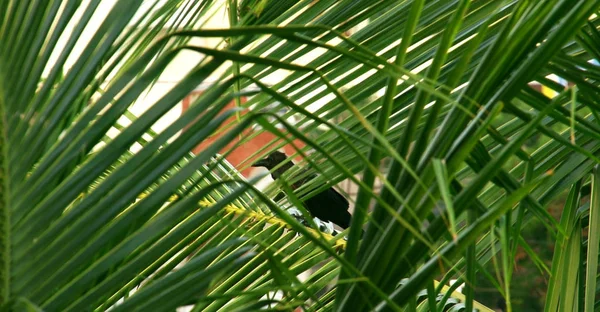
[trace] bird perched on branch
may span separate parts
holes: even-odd
[[[345,229],[350,226],[351,219],[351,215],[348,211],[349,205],[347,199],[331,187],[330,187],[303,201],[303,204],[312,215],[324,221],[330,221]],[[275,180],[282,176],[283,173],[295,165],[291,160],[287,160],[287,156],[283,152],[275,151],[270,154],[267,158],[259,160],[252,165],[254,167],[265,167],[270,170],[274,168],[282,162],[284,163],[276,169],[272,171],[271,176]],[[291,188],[296,189],[303,185],[314,177],[314,175],[305,178],[293,184]],[[274,198],[277,202],[278,197]]]

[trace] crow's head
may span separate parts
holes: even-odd
[[[271,170],[281,163],[287,160],[287,156],[283,153],[278,151],[274,151],[266,158],[259,160],[251,165],[254,167],[264,167]],[[272,173],[272,178],[276,179],[282,175],[286,171],[293,166],[293,161],[286,161],[283,165],[279,167]]]

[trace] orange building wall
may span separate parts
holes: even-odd
[[[241,146],[237,147],[226,156],[226,159],[246,177],[251,177],[255,168],[250,167],[250,163],[258,159],[257,157],[247,160],[250,156],[273,140],[277,139],[277,136],[267,131],[261,131],[257,136],[246,142]],[[193,153],[198,153],[218,139],[223,133],[219,133],[210,137],[193,149]],[[182,101],[182,112],[186,111],[194,99],[200,95],[203,91],[194,91]],[[239,142],[240,137],[238,136],[218,153],[225,155],[225,153],[234,147]],[[294,154],[295,149],[292,145],[288,144],[283,147],[283,151],[288,155]],[[234,116],[226,120],[221,128],[233,123],[237,123],[236,117]],[[298,140],[294,140],[294,145],[299,148],[305,147],[304,143]],[[253,133],[253,129],[246,129],[241,137],[246,137]],[[224,111],[235,107],[235,102],[233,101],[224,107]],[[241,99],[242,103],[247,102],[245,97]],[[247,112],[242,111],[241,116]],[[302,159],[297,157],[297,160]]]

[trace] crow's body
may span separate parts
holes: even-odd
[[[351,219],[351,215],[347,210],[349,206],[348,201],[340,194],[332,188],[329,188],[302,202],[311,213],[314,216],[325,221],[330,221],[345,229],[350,226]]]
[[[339,193],[331,187],[303,201],[303,204],[312,215],[324,221],[330,221],[345,229],[350,227],[351,215],[348,211],[349,205],[348,201]],[[283,153],[275,151],[266,158],[258,161],[252,165],[256,167],[265,167],[271,170],[279,164],[287,159],[287,156]],[[277,179],[295,164],[290,160],[271,172],[273,179]],[[294,190],[314,178],[314,174],[292,185]],[[275,197],[277,201],[279,196]]]

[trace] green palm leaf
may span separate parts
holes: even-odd
[[[476,301],[476,274],[488,275],[512,311],[512,279],[517,247],[522,247],[550,279],[546,310],[559,310],[570,305],[595,306],[598,243],[595,181],[591,186],[592,205],[580,205],[591,170],[599,162],[598,65],[589,62],[599,56],[598,0],[491,1],[246,0],[242,1],[134,0],[100,1],[0,1],[0,198],[0,304],[7,309],[59,311],[104,310],[166,310],[188,305],[195,311],[229,311],[261,309],[327,311],[488,309]],[[294,205],[303,211],[302,200],[347,179],[357,186],[358,196],[351,199],[354,218],[350,229],[333,236],[301,223],[285,210]],[[263,191],[239,174],[254,158],[299,141],[305,144],[294,149],[303,161]],[[572,253],[556,252],[550,269],[521,236],[530,222],[541,222],[559,246]],[[265,131],[276,137],[234,168],[226,158]],[[157,126],[200,84],[211,86],[185,111],[159,130]],[[187,67],[167,90],[155,95],[171,66],[185,57]],[[571,188],[560,223],[551,216],[545,206]],[[312,173],[319,175],[276,204],[271,197]],[[452,278],[466,283],[465,297],[444,285]],[[485,267],[500,253],[502,269],[490,274]],[[552,73],[577,86],[575,92],[549,78]],[[133,109],[143,101],[152,102],[143,113]],[[540,136],[534,150],[524,143]],[[226,15],[228,24],[209,26]],[[203,142],[203,149],[194,155],[191,151]],[[530,87],[535,80],[544,90]]]

